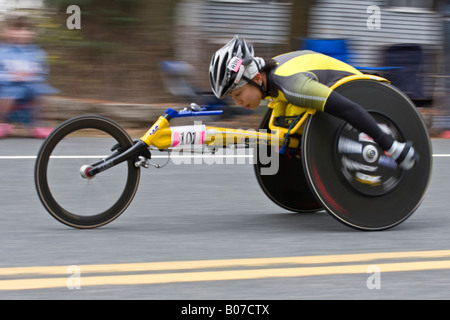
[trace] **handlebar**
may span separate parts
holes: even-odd
[[[190,109],[186,108],[182,109],[184,110],[177,111],[171,108],[165,109],[165,113],[171,117],[169,118],[179,118],[183,117],[200,116],[205,116],[220,115],[224,114],[222,110],[219,110],[207,111],[207,108],[202,108],[195,104],[191,104],[191,105]]]

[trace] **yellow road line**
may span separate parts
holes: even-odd
[[[191,272],[160,274],[145,274],[133,275],[80,277],[80,287],[92,286],[111,285],[126,285],[157,284],[183,282],[218,281],[229,280],[242,280],[271,278],[294,277],[317,276],[321,275],[350,274],[367,273],[367,269],[369,265],[345,265],[341,266],[311,267],[289,268],[259,269],[249,270],[220,271],[206,272]],[[31,279],[9,280],[0,281],[0,290],[17,290],[40,289],[62,287],[66,287],[68,283],[68,278],[48,278],[46,279]],[[403,263],[377,264],[381,272],[388,272],[411,271],[425,270],[450,269],[450,260],[443,261],[415,262]]]
[[[368,264],[356,264],[327,266],[287,267],[241,270],[206,271],[142,274],[85,276],[86,273],[137,272],[164,270],[175,270],[194,269],[266,266],[276,264],[313,264],[332,263],[365,262],[383,259],[428,258],[440,258],[450,256],[450,250],[437,251],[399,252],[365,254],[275,258],[213,260],[146,263],[107,265],[91,265],[79,266],[81,274],[79,279],[81,287],[87,286],[112,285],[153,284],[184,282],[256,279],[271,278],[317,276],[321,275],[367,273]],[[69,274],[65,277],[59,277],[0,280],[0,290],[21,290],[66,287],[71,279]],[[388,263],[377,263],[380,272],[414,271],[421,270],[450,269],[450,260],[441,260],[437,261],[423,261]],[[54,267],[2,268],[2,275],[36,274],[41,275],[54,275],[67,274],[67,266]]]
[[[138,263],[111,264],[93,265],[79,265],[81,273],[132,272],[167,270],[199,269],[206,268],[218,268],[237,267],[244,266],[248,267],[255,266],[265,266],[281,264],[310,264],[341,263],[358,262],[388,259],[423,258],[439,258],[450,257],[450,250],[439,250],[435,251],[388,252],[382,253],[368,253],[358,254],[336,255],[305,256],[295,257],[260,258],[240,259],[212,260],[180,261],[160,262]],[[67,266],[43,266],[41,267],[26,267],[0,268],[0,276],[27,274],[49,274],[54,275],[67,273]]]

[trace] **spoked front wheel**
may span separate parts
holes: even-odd
[[[44,142],[38,154],[35,167],[35,182],[38,196],[46,209],[54,218],[67,225],[78,228],[95,228],[106,224],[114,220],[128,207],[136,192],[139,183],[140,171],[134,164],[134,159],[130,159],[92,177],[87,178],[86,171],[93,164],[100,162],[114,152],[120,152],[132,146],[133,142],[129,135],[116,123],[106,118],[98,116],[82,116],[68,120],[57,127]]]

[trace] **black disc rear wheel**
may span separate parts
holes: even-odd
[[[307,173],[309,183],[319,201],[330,214],[345,224],[361,230],[382,230],[395,226],[407,219],[417,208],[423,200],[430,181],[432,165],[431,145],[427,130],[420,115],[410,100],[395,88],[385,83],[367,80],[357,80],[343,84],[335,90],[350,99],[358,103],[372,114],[382,128],[400,141],[412,141],[415,149],[420,156],[420,161],[410,170],[404,171],[396,167],[396,163],[384,155],[383,150],[364,134],[353,128],[342,120],[321,112],[317,113],[308,120],[303,137],[303,164]]]
[[[301,159],[294,156],[280,155],[273,146],[259,145],[255,150],[256,161],[254,168],[258,182],[265,193],[274,203],[288,210],[301,213],[314,212],[322,209],[322,207],[315,198],[311,191],[305,177],[302,164]],[[269,122],[272,110],[268,109],[260,124],[260,129],[263,129],[270,133]],[[263,159],[264,155],[267,155],[267,159],[272,159],[277,156],[278,164],[273,161],[269,163]]]

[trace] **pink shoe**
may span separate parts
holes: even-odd
[[[450,139],[450,130],[445,130],[447,131],[443,131],[439,136],[439,138],[446,139]]]
[[[13,125],[8,124],[4,123],[0,123],[0,138],[3,138],[7,136],[13,131],[14,127]]]
[[[53,128],[47,127],[35,127],[33,130],[33,137],[39,139],[43,139],[47,138],[48,135],[52,132]]]

